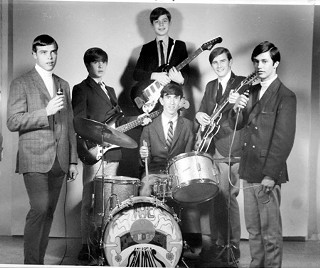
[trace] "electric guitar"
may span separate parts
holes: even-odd
[[[219,123],[222,117],[222,113],[224,109],[229,102],[229,98],[228,98],[219,105],[216,102],[216,104],[210,119],[210,123],[206,126],[200,126],[196,135],[196,140],[194,148],[197,151],[207,152],[208,149],[213,138],[218,132],[220,128],[220,127]],[[253,73],[246,77],[237,87],[234,91],[234,93],[237,93],[242,87],[246,85],[251,84],[257,79],[257,75],[254,71]]]
[[[102,146],[95,143],[89,140],[85,139],[78,135],[77,136],[77,147],[78,155],[80,159],[84,164],[88,165],[92,165],[98,162],[103,156],[106,152],[110,150],[115,148],[119,148],[120,146],[112,144],[108,144],[108,146]],[[114,129],[118,131],[124,133],[138,126],[143,124],[144,117],[142,117]],[[110,126],[114,125],[114,124],[119,118],[124,115],[121,113],[116,113],[108,119],[105,123]],[[180,102],[179,109],[188,109],[190,105],[188,100],[183,97]],[[153,119],[160,115],[163,110],[162,108],[158,110],[153,112],[146,117]]]
[[[143,81],[136,84],[132,89],[131,93],[131,97],[134,101],[139,109],[142,107],[143,112],[151,112],[155,108],[159,98],[160,98],[160,94],[163,87],[158,81],[152,80]],[[211,50],[213,47],[215,45],[222,42],[221,36],[211,40],[205,43],[187,58],[182,62],[176,66],[177,71],[179,71],[188,64],[194,59],[201,53],[205,50]],[[168,72],[171,66],[167,65],[162,65],[156,70],[163,72]]]

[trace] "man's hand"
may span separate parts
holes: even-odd
[[[50,100],[46,108],[47,116],[53,115],[64,108],[64,96],[62,95],[56,96]]]
[[[141,146],[139,151],[140,155],[140,156],[143,160],[149,157],[149,150],[147,146]]]
[[[71,182],[71,181],[75,180],[78,174],[77,166],[74,164],[70,164],[69,167],[69,171],[68,175],[67,182]]]
[[[171,80],[181,85],[184,84],[184,78],[179,70],[179,73],[175,67],[172,67],[169,71],[168,75]]]
[[[209,124],[210,123],[210,119],[211,119],[209,115],[203,112],[199,112],[196,114],[196,118],[200,125],[205,126]]]
[[[265,176],[262,181],[261,184],[265,193],[267,193],[271,192],[275,185],[275,181],[270,177],[269,176]]]
[[[245,108],[249,99],[248,97],[243,94],[241,95],[240,95],[237,99],[233,108],[236,113],[239,109],[241,109]]]
[[[229,103],[234,104],[236,103],[236,101],[240,95],[238,92],[234,92],[233,88],[232,90],[230,90],[229,98],[228,99]]]
[[[171,82],[171,80],[167,74],[166,72],[156,72],[152,73],[150,80],[151,78],[151,80],[155,80],[159,82],[162,86],[164,86]]]

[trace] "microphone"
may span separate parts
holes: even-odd
[[[58,96],[63,95],[63,91],[61,87],[59,87],[57,91],[57,94]]]
[[[242,94],[245,95],[248,99],[249,95],[249,90],[247,89],[248,90],[244,90],[246,91]],[[239,113],[240,113],[241,108],[239,107],[238,107],[236,112]]]

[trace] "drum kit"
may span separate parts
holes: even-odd
[[[100,232],[99,237],[100,257],[99,265],[106,265],[118,267],[176,267],[182,256],[184,245],[179,223],[179,218],[169,203],[173,201],[180,204],[205,202],[215,197],[219,190],[219,170],[209,154],[196,151],[177,155],[169,161],[165,174],[152,174],[154,180],[153,195],[149,197],[137,196],[140,185],[140,179],[121,176],[104,175],[104,169],[101,175],[94,178],[93,214],[92,219],[94,225],[99,227]],[[136,142],[127,135],[98,122],[88,119],[83,119],[74,122],[77,134],[103,147],[113,144],[126,148],[137,148]]]

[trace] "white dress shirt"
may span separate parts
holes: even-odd
[[[48,71],[42,68],[38,65],[36,63],[35,68],[37,72],[38,72],[40,76],[43,80],[48,91],[51,97],[53,97],[55,94],[55,90],[54,83],[52,75],[53,72]]]

